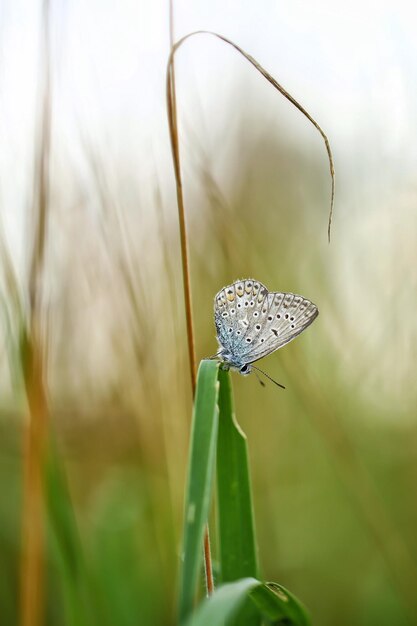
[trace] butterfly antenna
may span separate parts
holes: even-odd
[[[255,376],[256,374],[257,379],[263,388],[264,386],[265,388],[265,384],[264,381],[260,378],[259,374],[255,371]]]
[[[284,388],[286,387],[276,381],[270,376],[262,370],[259,368],[253,365],[251,365],[252,368],[257,371],[261,373],[272,382],[282,389],[286,389]],[[257,378],[260,380],[259,377]],[[259,382],[261,382],[262,385],[262,381]]]

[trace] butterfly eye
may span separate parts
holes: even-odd
[[[240,368],[240,372],[241,374],[245,374],[249,373],[250,369],[249,371],[249,367],[248,365],[244,365]]]

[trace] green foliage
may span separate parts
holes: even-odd
[[[210,626],[224,624],[236,615],[240,607],[244,605],[249,593],[258,585],[258,581],[252,578],[247,578],[223,585],[217,589],[213,595],[201,604],[193,617],[187,622],[187,626]]]
[[[219,423],[219,432],[217,448],[217,504],[221,568],[220,575],[221,582],[229,582],[250,576],[259,577],[255,539],[251,492],[248,465],[247,444],[246,437],[235,420],[231,382],[229,372],[219,369],[220,388],[219,397],[220,418]]]
[[[211,361],[202,361],[199,369],[193,415],[186,496],[183,547],[184,552],[180,578],[179,607],[179,613],[180,621],[187,617],[192,608],[201,564],[204,529],[208,518],[212,481],[215,463],[216,444],[218,425],[218,363]]]
[[[50,550],[60,576],[67,626],[88,626],[91,622],[87,614],[89,601],[87,591],[87,578],[83,553],[77,525],[64,469],[62,462],[57,452],[55,441],[52,440],[49,447],[45,473],[46,494],[49,528]]]
[[[297,598],[282,586],[275,583],[265,583],[257,586],[250,592],[250,597],[262,616],[275,624],[285,624],[297,626],[310,626],[310,621],[304,608]]]
[[[180,608],[180,620],[182,624],[187,617],[187,626],[210,626],[214,624],[227,624],[231,626],[260,626],[266,618],[269,623],[293,626],[308,626],[309,622],[305,611],[296,598],[279,585],[272,583],[261,583],[258,579],[257,551],[255,539],[246,437],[235,420],[230,374],[211,361],[202,361],[199,371],[193,416],[188,483],[186,498],[184,529],[184,559],[181,573]],[[221,585],[207,600],[203,601],[195,614],[191,615],[201,560],[201,549],[204,527],[208,519],[212,475],[214,470],[214,457],[217,442],[217,497],[220,575]],[[216,442],[218,417],[218,436]]]
[[[188,621],[186,626],[209,626],[221,624],[240,626],[248,623],[247,616],[258,623],[288,626],[309,626],[310,622],[302,606],[296,598],[281,586],[274,583],[261,583],[253,578],[246,578],[220,586],[213,595],[202,603],[192,618]]]

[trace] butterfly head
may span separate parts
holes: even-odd
[[[245,376],[251,374],[252,366],[240,359],[236,356],[227,351],[220,349],[216,356],[219,358],[222,363],[223,369],[231,369],[237,371],[241,374]]]

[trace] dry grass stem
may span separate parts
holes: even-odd
[[[44,560],[45,545],[44,532],[44,496],[43,475],[48,425],[48,415],[44,350],[45,327],[42,323],[42,281],[44,264],[49,200],[49,161],[51,130],[50,46],[49,37],[50,6],[48,0],[44,0],[42,20],[40,71],[41,78],[40,87],[41,108],[39,129],[40,135],[36,145],[37,150],[35,166],[35,187],[33,212],[34,228],[32,255],[30,262],[28,290],[28,309],[22,354],[24,361],[24,379],[28,408],[28,418],[25,428],[22,541],[20,616],[22,626],[40,626],[43,622]]]
[[[329,140],[327,136],[321,127],[317,122],[297,100],[268,72],[249,54],[231,40],[217,33],[211,31],[199,30],[186,35],[176,42],[172,47],[168,62],[167,79],[167,97],[169,114],[171,143],[174,159],[174,164],[177,182],[177,197],[180,190],[182,197],[182,187],[179,158],[178,135],[176,118],[171,111],[175,106],[175,97],[172,91],[172,76],[175,53],[184,42],[193,36],[201,34],[206,34],[211,35],[230,45],[236,50],[258,70],[264,77],[269,82],[307,118],[318,131],[323,139],[328,157],[331,177],[331,192],[330,207],[328,221],[328,239],[330,240],[334,204],[335,190],[335,175],[334,162]]]
[[[175,174],[181,248],[182,268],[185,302],[188,352],[193,396],[195,395],[197,368],[195,348],[195,343],[192,312],[192,303],[188,248],[181,169],[180,160],[176,96],[174,54],[174,20],[173,1],[170,0],[170,14],[169,27],[171,51],[167,74],[167,98],[169,127]],[[203,543],[207,593],[212,594],[214,588],[208,524],[205,530]]]

